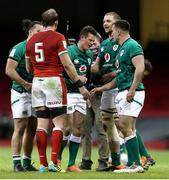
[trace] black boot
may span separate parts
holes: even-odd
[[[80,169],[85,170],[91,170],[91,167],[93,163],[91,160],[88,160],[82,159],[82,161],[79,167]]]
[[[20,163],[19,163],[15,165],[14,168],[14,172],[25,172],[26,171]]]
[[[109,171],[110,170],[110,166],[109,168],[107,161],[108,160],[98,159],[99,164],[97,168],[96,167],[96,171]]]

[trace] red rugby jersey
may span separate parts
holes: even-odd
[[[35,34],[31,37],[27,43],[26,52],[26,56],[31,59],[30,60],[33,66],[34,72],[34,76],[37,77],[41,77],[58,76],[62,76],[63,71],[63,67],[60,60],[59,56],[63,53],[67,52],[65,37],[61,34],[55,31],[49,30],[46,31],[43,31]]]

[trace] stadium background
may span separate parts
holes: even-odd
[[[169,0],[143,0],[130,0],[126,1],[122,0],[47,0],[31,0],[27,1],[21,0],[8,0],[4,1],[0,1],[0,33],[1,31],[0,40],[0,141],[10,139],[13,126],[12,121],[10,105],[10,92],[11,82],[4,72],[9,51],[12,46],[26,38],[21,27],[21,20],[24,18],[29,18],[32,20],[40,20],[40,16],[43,11],[51,7],[56,9],[59,15],[59,24],[58,31],[66,35],[66,23],[69,19],[69,28],[68,37],[78,39],[78,34],[81,28],[86,25],[93,25],[106,39],[102,26],[102,20],[105,13],[110,11],[114,11],[120,14],[122,18],[128,20],[131,24],[131,36],[142,44],[145,51],[145,57],[149,59],[153,66],[153,71],[151,75],[144,80],[146,91],[146,99],[144,108],[138,121],[138,128],[141,132],[148,147],[155,148],[169,148],[169,85],[168,81],[169,73],[169,7]],[[97,141],[95,133],[93,134],[95,141]]]

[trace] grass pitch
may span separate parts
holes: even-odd
[[[96,172],[95,170],[98,164],[97,161],[98,157],[98,153],[97,148],[93,148],[92,151],[92,157],[93,163],[94,161],[92,168],[94,168],[90,171],[84,171],[80,173],[58,173],[54,173],[50,172],[41,174],[42,173],[36,172],[29,172],[19,173],[13,172],[11,153],[11,151],[10,147],[1,147],[0,150],[0,179],[165,179],[169,178],[169,152],[167,151],[151,151],[151,153],[153,157],[156,161],[156,165],[153,165],[155,166],[149,168],[149,170],[142,173],[129,174],[125,173],[121,174],[116,174],[112,172]],[[39,161],[37,153],[37,149],[35,146],[34,151],[32,157],[32,162],[35,162],[34,166],[35,165],[38,169],[39,165]],[[62,167],[66,169],[67,165],[68,157],[68,149],[66,148],[63,155],[62,166]],[[81,160],[81,155],[82,153],[80,148],[77,159],[77,164],[79,164]],[[50,162],[50,148],[48,148],[48,159]]]

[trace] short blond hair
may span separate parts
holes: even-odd
[[[120,15],[118,13],[114,12],[108,12],[104,15],[106,16],[109,15],[114,17],[114,19],[119,20],[121,19]]]

